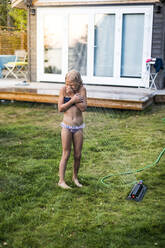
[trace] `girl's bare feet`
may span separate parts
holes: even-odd
[[[82,187],[83,185],[79,183],[78,179],[77,178],[73,178],[73,181],[77,187]]]
[[[70,185],[69,187],[65,182],[60,183],[59,181],[58,186],[64,189],[71,189]]]

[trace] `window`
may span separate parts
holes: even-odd
[[[81,74],[82,75],[86,75],[87,73],[87,51],[88,31],[88,15],[80,15],[74,14],[76,15],[69,15],[69,39],[68,58],[68,70],[74,69],[78,70]]]
[[[148,6],[92,7],[44,8],[37,9],[37,81],[43,81],[64,82],[66,73],[73,68],[79,71],[82,75],[84,83],[93,84],[118,85],[137,86],[141,81],[141,76],[145,68],[145,60],[151,56],[152,30],[153,6]]]
[[[144,27],[144,14],[124,14],[123,17],[122,38],[122,43],[121,64],[121,76],[124,77],[141,77],[140,73],[142,64],[143,52],[143,47]]]
[[[45,16],[44,21],[44,73],[46,73],[51,74],[49,73],[57,74],[61,74],[62,72],[62,35],[61,30],[63,30],[63,17],[61,16],[55,15],[57,16]],[[54,25],[49,25],[52,24]]]
[[[114,54],[114,47],[115,27],[115,15],[111,14],[97,14],[95,16],[94,45],[94,76],[112,77],[113,75]]]

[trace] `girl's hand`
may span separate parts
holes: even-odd
[[[72,97],[72,101],[75,103],[79,103],[83,102],[83,100],[84,98],[78,93],[76,94]]]

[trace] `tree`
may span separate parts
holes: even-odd
[[[0,26],[14,27],[18,29],[25,30],[27,26],[27,14],[25,10],[21,9],[19,9],[11,8],[11,0],[0,0]]]
[[[8,5],[11,3],[7,0],[1,0],[0,7],[0,25],[3,26],[7,26],[8,22]]]
[[[26,30],[27,26],[27,12],[25,10],[21,9],[11,8],[10,6],[10,9],[9,14],[11,18],[12,16],[14,26],[19,29],[24,30]]]

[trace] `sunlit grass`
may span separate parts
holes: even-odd
[[[73,189],[65,191],[57,187],[58,177],[58,168],[61,155],[60,126],[62,115],[57,112],[57,106],[49,105],[22,103],[10,103],[6,102],[0,104],[0,198],[0,247],[21,248],[127,248],[140,248],[165,247],[165,239],[164,235],[165,225],[164,199],[165,175],[165,154],[157,166],[131,175],[109,178],[106,182],[110,187],[106,187],[100,183],[100,179],[108,174],[134,171],[154,162],[161,151],[165,146],[165,122],[161,119],[165,118],[165,105],[153,105],[143,112],[114,110],[91,108],[84,114],[86,126],[84,133],[84,141],[82,161],[79,176],[84,187],[80,189],[76,188],[71,181],[73,157],[70,158],[66,173],[66,181]],[[148,189],[143,201],[138,203],[125,200],[132,187],[129,182],[141,180],[147,185]]]

